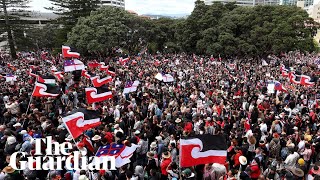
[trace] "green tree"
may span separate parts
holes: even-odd
[[[59,31],[57,35],[60,42],[61,42],[59,46],[67,41],[67,36],[68,32],[70,32],[73,27],[77,22],[79,18],[89,16],[91,12],[97,10],[101,2],[100,0],[48,0],[52,3],[53,7],[47,7],[45,8],[52,11],[56,14],[60,16],[59,17],[56,22],[58,24],[63,25],[63,27],[58,29],[60,30]]]
[[[152,32],[150,20],[144,19],[140,17],[133,15],[122,9],[113,7],[105,7],[92,13],[90,16],[81,18],[72,30],[68,37],[68,44],[75,46],[83,52],[100,53],[104,53],[109,51],[115,47],[120,47],[128,49],[132,51],[137,50],[139,45],[144,41],[148,42],[151,37],[150,33]]]
[[[14,24],[13,22],[18,22],[21,16],[27,16],[28,12],[24,10],[28,7],[27,5],[29,2],[29,0],[0,0],[0,13],[4,15],[0,15],[0,18],[4,19],[5,21],[3,28],[7,35],[7,40],[9,44],[10,52],[13,59],[17,58],[16,50],[15,47],[14,34],[14,30],[19,29],[21,28],[17,28],[18,24]]]

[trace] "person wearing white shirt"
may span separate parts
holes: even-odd
[[[303,152],[305,148],[305,142],[306,144],[305,140],[301,140],[298,144],[298,152]],[[304,139],[304,137],[301,137],[301,139]]]
[[[259,126],[260,126],[260,131],[266,134],[268,132],[268,128],[266,123],[265,123],[263,120]]]
[[[287,157],[285,161],[285,165],[289,167],[293,167],[297,164],[296,163],[300,156],[297,152],[294,152],[289,155]]]
[[[115,110],[114,111],[114,119],[120,118],[120,109],[119,111],[120,106],[118,105],[117,105]]]

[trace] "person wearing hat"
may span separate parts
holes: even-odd
[[[170,152],[166,151],[162,153],[162,161],[160,165],[161,171],[161,180],[167,180],[168,176],[167,167],[171,164],[172,160],[171,161],[171,156]]]
[[[191,180],[195,180],[195,174],[188,168],[182,171],[182,179],[185,180],[186,179]]]
[[[120,133],[124,134],[124,131],[121,129],[119,124],[115,124],[114,127],[114,134],[117,134],[117,132],[122,132]]]
[[[158,157],[160,157],[162,153],[165,146],[163,140],[162,141],[162,136],[156,136],[157,146],[158,147],[157,152]]]
[[[155,157],[155,153],[153,152],[147,152],[147,165],[145,166],[145,170],[148,174],[150,177],[150,170],[153,169],[157,169],[158,167],[158,158]]]
[[[140,140],[140,131],[138,130],[137,129],[134,133],[135,137],[137,141],[138,144]]]
[[[300,179],[304,177],[304,171],[302,169],[298,168],[288,168],[289,172],[290,170],[291,172],[295,178],[293,179]]]
[[[304,173],[307,173],[307,169],[305,161],[303,158],[300,158],[300,160],[299,158],[295,167],[300,169],[303,170]]]
[[[4,152],[7,154],[13,154],[15,151],[16,146],[18,143],[16,142],[16,138],[13,136],[9,136],[7,139],[6,146],[5,144]]]
[[[19,132],[23,130],[21,123],[17,122],[19,123],[14,124],[13,127],[15,128],[17,133],[21,133]]]
[[[101,140],[101,136],[97,135],[96,135],[93,137],[92,138],[93,143],[92,141],[93,144],[94,150],[96,152],[102,145]]]
[[[23,152],[25,152],[29,154],[32,148],[32,144],[31,143],[32,137],[28,134],[24,134],[23,137],[23,143],[22,143],[20,151]]]

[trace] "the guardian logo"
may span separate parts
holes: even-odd
[[[23,170],[27,168],[31,170],[61,170],[65,169],[70,170],[102,170],[100,169],[109,170],[116,170],[115,165],[115,156],[91,157],[87,157],[83,152],[75,151],[72,155],[67,151],[72,149],[72,144],[69,142],[64,142],[62,145],[57,142],[53,142],[51,136],[44,138],[35,140],[35,152],[34,156],[26,156],[29,155],[25,152],[16,152],[11,155],[10,162],[9,166],[16,170]],[[42,141],[47,145],[46,154],[42,154],[41,150]],[[23,158],[27,157],[26,161],[19,160],[17,163],[17,157]],[[64,163],[66,166],[62,167]],[[16,165],[19,164],[19,167]]]

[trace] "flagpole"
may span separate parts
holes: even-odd
[[[36,87],[34,84],[34,88],[32,92],[31,97],[29,101],[28,106],[26,112],[27,115],[28,113],[28,111],[31,103],[33,99],[33,94],[35,90],[35,86]]]
[[[75,140],[69,128],[63,120],[62,118],[62,122],[65,126],[68,132],[71,136],[74,143],[75,143],[76,147],[79,151],[80,153],[80,149],[79,149]]]

